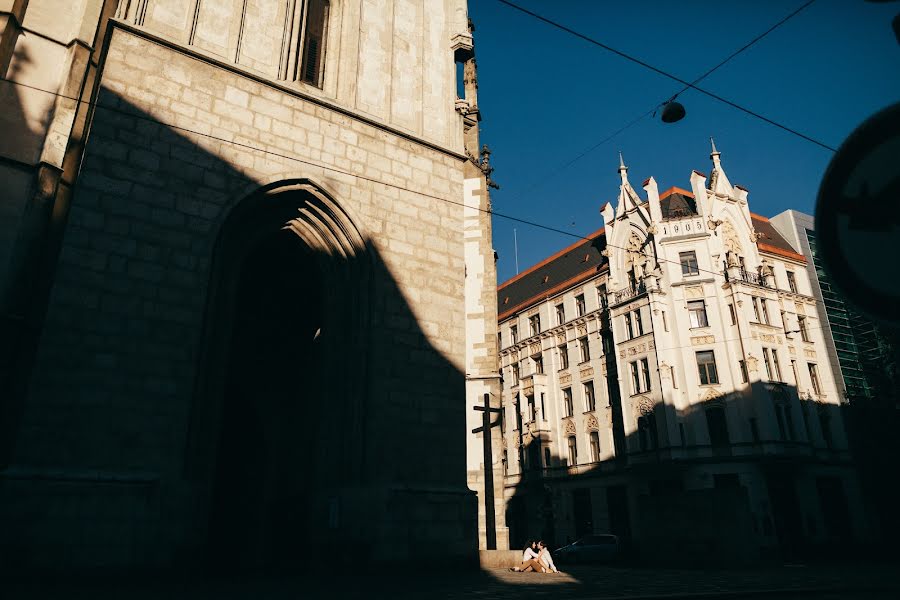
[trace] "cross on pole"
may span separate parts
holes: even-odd
[[[499,420],[491,422],[491,413],[500,413],[503,409],[490,407],[490,393],[485,393],[483,397],[484,406],[475,406],[474,410],[482,412],[482,426],[472,430],[472,434],[483,433],[484,488],[486,539],[486,546],[488,550],[496,550],[496,532],[492,456],[491,429],[499,424]]]

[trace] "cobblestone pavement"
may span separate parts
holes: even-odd
[[[768,599],[793,598],[884,600],[900,597],[900,575],[887,565],[873,566],[787,567],[733,570],[696,570],[620,567],[577,567],[558,575],[510,573],[506,570],[423,572],[396,570],[372,574],[353,573],[317,574],[285,578],[274,577],[200,581],[124,580],[70,580],[47,582],[0,582],[0,597],[4,600],[88,599],[93,600],[149,600],[159,598],[169,600],[281,600],[305,598],[389,598],[438,600],[453,598],[475,598],[480,600],[538,598],[699,598],[764,597]]]

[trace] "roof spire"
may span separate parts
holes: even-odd
[[[627,173],[628,167],[624,163],[621,151],[619,151],[619,155],[620,163],[618,169],[620,175],[623,183],[627,182]]]
[[[720,168],[720,153],[717,149],[713,137],[710,137],[711,147],[712,150],[710,156],[714,164],[714,168]]]

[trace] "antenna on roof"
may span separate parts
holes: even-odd
[[[514,248],[516,272],[516,275],[520,274],[519,273],[518,252],[517,245],[517,231],[515,227],[514,229]]]

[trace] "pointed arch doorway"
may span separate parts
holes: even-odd
[[[306,180],[272,185],[240,201],[222,226],[215,249],[197,391],[192,409],[187,462],[188,477],[200,481],[206,507],[199,516],[206,525],[206,560],[216,570],[297,568],[304,545],[338,534],[341,526],[333,513],[342,491],[360,483],[364,475],[363,429],[370,270],[366,244],[352,220],[330,196]],[[346,359],[352,356],[353,371],[346,371]]]

